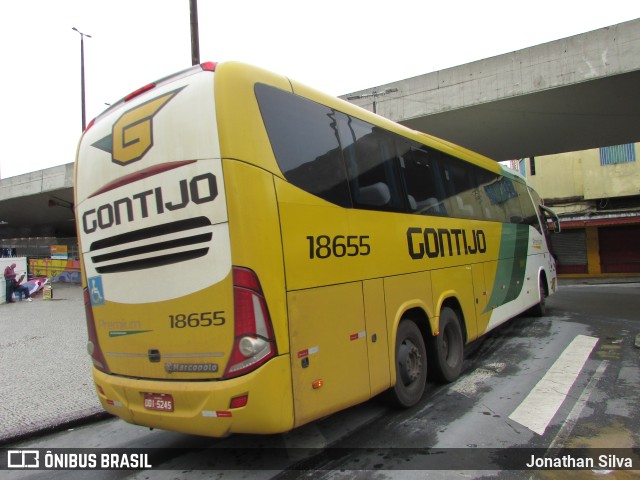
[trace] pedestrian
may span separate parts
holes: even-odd
[[[15,262],[5,268],[4,272],[4,276],[6,287],[6,303],[13,303],[12,295],[14,290],[16,275],[15,270],[16,266]]]
[[[23,274],[15,283],[14,286],[14,292],[18,293],[21,297],[24,296],[28,302],[32,302],[32,298],[30,298],[30,293],[29,288],[25,285],[20,284],[25,277]]]
[[[29,302],[33,302],[30,296],[29,288],[25,285],[20,285],[20,284],[24,278],[24,274],[20,279],[16,279],[17,276],[15,272],[16,264],[14,263],[4,269],[4,274],[6,289],[6,303],[13,303],[13,293],[16,292],[22,297],[23,295]]]

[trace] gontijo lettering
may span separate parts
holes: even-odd
[[[486,252],[486,238],[483,230],[449,229],[443,229],[410,227],[407,231],[408,252],[412,259],[421,259],[425,257],[432,258],[450,256],[471,255]]]
[[[205,173],[189,179],[183,179],[179,181],[180,197],[167,202],[162,187],[158,187],[128,196],[86,211],[82,216],[82,228],[86,234],[92,233],[99,229],[104,230],[116,225],[120,225],[124,221],[133,223],[136,219],[149,217],[150,213],[161,215],[168,211],[175,211],[186,207],[189,203],[202,204],[213,201],[219,195],[215,175],[211,173]]]

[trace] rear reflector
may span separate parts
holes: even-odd
[[[232,398],[230,404],[229,408],[239,408],[244,407],[247,405],[248,401],[248,395],[243,395],[236,397]]]

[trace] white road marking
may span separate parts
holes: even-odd
[[[509,417],[510,418],[542,436],[549,424],[559,409],[593,349],[598,342],[598,338],[581,335],[578,335],[565,350],[524,400]]]
[[[604,360],[599,365],[594,374],[583,391],[578,400],[567,417],[561,428],[549,446],[549,450],[557,448],[563,448],[569,438],[572,431],[580,417],[587,403],[597,384],[602,377],[608,365],[608,361]]]

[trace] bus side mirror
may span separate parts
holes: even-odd
[[[559,233],[561,230],[560,221],[557,215],[550,209],[544,206],[540,205],[544,218],[547,223],[551,222],[553,226],[552,232]]]
[[[545,218],[545,219],[547,223],[547,227],[551,232],[555,233],[559,233],[561,230],[560,223],[558,218],[550,217]]]

